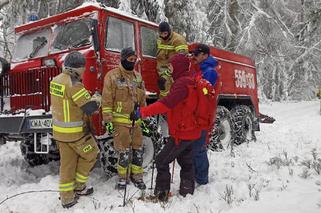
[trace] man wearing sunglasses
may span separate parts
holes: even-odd
[[[200,129],[202,129],[201,138],[193,142],[193,160],[195,172],[195,181],[200,185],[204,185],[208,183],[208,179],[209,163],[207,153],[207,145],[206,143],[208,135],[209,129],[211,128],[211,124],[205,125]],[[216,59],[210,55],[210,49],[207,45],[203,44],[198,44],[192,52],[193,58],[200,68],[201,72],[195,74],[211,83],[212,86],[215,86],[217,79],[218,75],[215,68],[218,64]]]
[[[194,50],[192,51],[193,57],[193,58],[195,61],[200,67],[201,73],[198,74],[202,75],[202,78],[209,81],[214,87],[215,85],[218,75],[215,69],[215,68],[218,64],[218,62],[215,58],[210,55],[210,49],[207,45],[203,44],[198,44]]]

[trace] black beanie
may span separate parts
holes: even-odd
[[[78,68],[85,67],[86,61],[84,57],[81,53],[77,51],[72,51],[74,52],[70,52],[66,57],[64,61],[64,66],[67,67],[74,68]]]
[[[129,57],[137,54],[135,52],[132,48],[133,47],[127,47],[129,48],[125,48],[121,50],[121,60],[125,60]]]
[[[164,21],[160,23],[159,26],[159,32],[167,32],[171,33],[171,29],[169,24],[167,24],[169,23]]]

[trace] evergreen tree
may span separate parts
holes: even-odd
[[[216,46],[225,49],[229,50],[234,51],[238,43],[238,36],[240,32],[242,27],[239,19],[242,18],[242,14],[240,12],[240,6],[238,0],[210,0],[207,9],[207,15],[210,25],[208,30],[209,40]]]
[[[120,0],[98,0],[96,1],[106,6],[111,7],[118,8],[120,4]]]
[[[134,14],[138,16],[157,23],[159,15],[159,11],[160,7],[157,0],[131,0],[131,8],[134,13]]]
[[[187,41],[192,42],[198,41],[199,42],[205,42],[205,33],[207,25],[207,21],[206,14],[199,8],[203,8],[204,4],[204,1],[184,0],[164,0],[165,8],[165,15],[168,19],[169,23],[173,26],[173,30],[185,36]]]

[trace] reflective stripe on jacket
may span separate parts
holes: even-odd
[[[61,73],[53,79],[50,83],[51,105],[52,114],[53,120],[53,136],[55,140],[66,142],[70,142],[77,141],[85,135],[87,130],[86,125],[86,117],[82,111],[81,107],[91,101],[91,97],[90,93],[86,90],[81,82],[77,81],[72,82],[71,76],[65,73]]]
[[[170,37],[168,40],[164,41],[163,39],[159,39],[157,42],[157,49],[158,47],[157,56],[157,68],[160,75],[161,75],[161,67],[168,67],[169,59],[169,58],[175,54],[180,52],[184,52],[186,53],[188,52],[188,48],[187,43],[184,37],[177,33],[173,32],[172,32]]]
[[[123,125],[129,126],[133,123],[129,119],[129,115],[133,110],[136,101],[140,106],[145,106],[145,92],[144,83],[140,74],[135,71],[128,71],[124,69],[120,64],[119,67],[113,70],[109,71],[106,75],[104,79],[104,85],[102,99],[102,103],[103,117],[105,122],[112,122]],[[138,126],[140,122],[136,122]]]

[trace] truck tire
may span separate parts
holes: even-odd
[[[239,105],[234,107],[231,111],[232,118],[234,127],[234,131],[235,135],[234,140],[234,144],[238,145],[244,143],[244,142],[248,142],[252,140],[254,136],[253,124],[254,120],[254,116],[251,110],[248,106],[244,105]]]
[[[146,168],[153,160],[154,150],[156,155],[159,153],[163,146],[163,140],[162,136],[158,133],[156,119],[154,118],[148,118],[150,119],[143,120],[151,132],[147,133],[143,132],[143,147],[144,151],[143,160],[143,167]],[[100,163],[103,170],[108,179],[113,176],[117,173],[116,165],[118,157],[117,153],[113,147],[113,140],[112,136],[107,138],[99,141],[100,153]]]
[[[44,164],[48,164],[49,163],[49,159],[47,154],[38,154],[34,153],[34,144],[33,137],[28,137],[23,141],[21,141],[20,145],[20,149],[25,161],[32,167]]]
[[[51,161],[57,161],[61,158],[59,156],[59,151],[57,150],[56,143],[52,142],[50,146],[49,147],[49,153],[47,154],[36,154],[34,151],[34,141],[33,134],[25,136],[25,140],[21,141],[20,145],[20,149],[25,161],[32,167],[40,165],[47,164]],[[37,143],[40,142],[42,136],[39,135],[37,138]]]
[[[226,150],[231,147],[231,143],[233,142],[234,133],[233,129],[232,118],[230,112],[226,107],[222,106],[218,106],[217,109],[216,116],[216,120],[210,136],[210,142],[208,146],[209,149],[213,151],[224,150]]]
[[[0,145],[2,145],[6,144],[6,140],[5,136],[1,135],[0,136]]]

